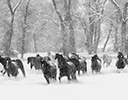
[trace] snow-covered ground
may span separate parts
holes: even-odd
[[[30,70],[29,65],[27,65],[26,60],[23,61],[25,69],[27,75],[25,79],[19,70],[19,76],[15,78],[8,78],[6,75],[2,77],[1,75],[0,78],[0,100],[128,100],[128,69],[126,65],[126,67],[121,73],[117,73],[117,68],[116,70],[115,63],[116,59],[114,57],[113,63],[112,61],[111,66],[107,67],[103,67],[100,74],[93,74],[92,75],[90,66],[91,64],[90,59],[87,59],[87,64],[88,70],[87,74],[81,74],[81,76],[79,76],[77,75],[78,82],[74,83],[75,82],[68,83],[66,77],[62,78],[62,82],[61,85],[58,81],[50,83],[48,86],[45,80],[41,71],[35,71],[34,69]],[[26,59],[27,57],[28,56],[32,56],[29,54],[27,54]]]

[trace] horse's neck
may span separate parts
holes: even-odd
[[[1,58],[0,62],[4,67],[6,64],[6,62],[4,58]]]
[[[44,66],[45,71],[50,71],[50,65],[46,62],[45,61]]]
[[[62,68],[68,67],[65,65],[68,65],[65,59],[64,58],[62,59],[58,59],[58,63],[62,66]]]

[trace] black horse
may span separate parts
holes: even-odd
[[[80,71],[84,72],[83,73],[87,72],[87,65],[86,58],[84,56],[83,58],[79,57],[79,55],[75,53],[71,53],[69,57],[71,61],[73,61],[75,65],[76,65],[76,68],[78,72],[78,75],[80,75]],[[76,58],[76,61],[75,60]],[[78,61],[77,62],[77,60],[78,60]],[[74,61],[75,61],[75,62],[74,62]]]
[[[35,70],[40,70],[41,68],[41,60],[39,58],[33,57],[28,57],[27,60],[27,64],[31,63],[30,64],[30,68],[31,70],[34,66]]]
[[[31,63],[30,64],[30,69],[32,69],[34,65],[34,62],[36,58],[34,57],[28,57],[27,60],[27,64]]]
[[[92,55],[91,62],[92,64],[91,65],[92,73],[96,72],[96,73],[100,72],[101,68],[101,60],[97,55],[96,53],[93,57]]]
[[[124,60],[126,60],[122,52],[118,52],[116,65],[117,69],[124,69],[126,65],[126,61]]]
[[[55,58],[56,59],[58,59],[58,67],[60,72],[59,76],[59,80],[61,83],[61,79],[63,76],[67,76],[68,80],[68,81],[73,80],[77,80],[76,75],[76,68],[73,62],[69,61],[66,61],[64,57],[62,57],[64,56],[58,53],[56,53]]]
[[[42,67],[42,71],[46,80],[48,84],[50,83],[50,79],[52,79],[56,80],[57,70],[56,66],[54,65],[56,64],[51,64],[47,62],[44,60],[41,61]]]

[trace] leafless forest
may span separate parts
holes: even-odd
[[[122,51],[124,54],[128,52],[128,37],[127,32],[128,8],[127,10],[128,4],[128,0],[0,0],[0,37],[0,51],[6,55],[11,55],[15,49],[17,51],[23,56],[26,52],[47,52],[45,51],[63,52],[66,56],[70,52],[88,52],[88,54],[91,54],[99,52],[110,51]]]

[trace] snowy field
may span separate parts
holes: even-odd
[[[62,78],[62,82],[61,85],[58,81],[50,83],[48,86],[45,80],[41,71],[35,71],[34,69],[30,70],[30,68],[27,64],[26,60],[23,61],[25,69],[27,75],[25,79],[19,70],[19,74],[16,78],[10,77],[12,78],[8,78],[6,75],[2,77],[2,75],[0,75],[0,100],[128,100],[128,65],[121,73],[117,73],[117,68],[116,70],[115,63],[116,59],[114,57],[113,61],[109,67],[103,67],[100,74],[92,74],[91,71],[90,66],[91,64],[90,59],[87,59],[87,63],[88,71],[86,74],[81,74],[81,76],[79,76],[77,75],[78,82],[75,83],[73,82],[68,83],[67,78],[65,77]],[[29,54],[25,56],[27,57],[28,56],[32,56]]]

